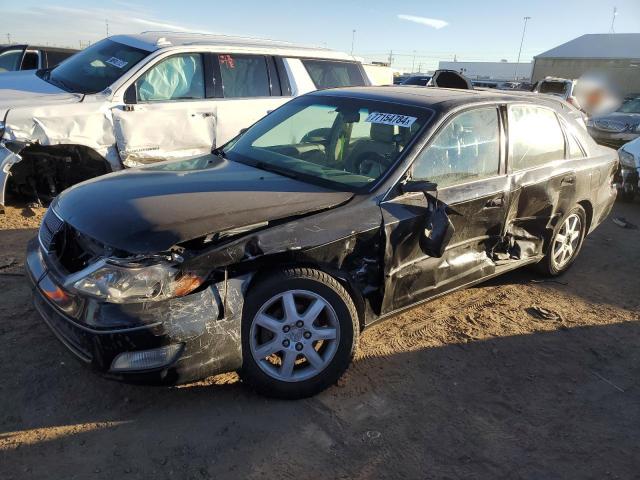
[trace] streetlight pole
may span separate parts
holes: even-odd
[[[415,73],[415,64],[416,52],[414,49],[413,53],[412,68],[411,73]]]
[[[518,66],[520,60],[522,48],[526,30],[527,22],[532,18],[528,16],[524,16],[524,23],[522,36],[519,51],[515,68],[514,80],[517,80]]]
[[[351,52],[352,57],[353,55],[354,50],[355,36],[356,31],[354,28],[352,31],[352,37]]]

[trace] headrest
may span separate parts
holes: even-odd
[[[385,143],[393,143],[393,138],[396,133],[394,125],[388,125],[375,123],[371,123],[370,136],[372,140]]]

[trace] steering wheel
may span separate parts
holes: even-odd
[[[348,170],[361,175],[369,176],[368,174],[375,165],[378,165],[381,173],[389,167],[391,160],[376,152],[365,152],[356,157]]]

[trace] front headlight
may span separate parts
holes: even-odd
[[[636,168],[635,158],[633,154],[630,153],[621,148],[618,151],[620,162],[620,163],[626,167],[632,168]]]
[[[587,127],[592,127],[594,126],[594,122],[592,118],[588,118],[590,119],[587,119],[586,124]]]
[[[132,303],[165,300],[171,298],[187,295],[202,285],[204,278],[198,274],[182,271],[174,265],[167,262],[162,262],[143,265],[138,264],[128,265],[123,265],[106,261],[95,270],[74,283],[74,289],[110,303]]]

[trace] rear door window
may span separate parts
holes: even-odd
[[[218,57],[223,88],[223,94],[225,98],[267,97],[271,95],[270,81],[266,56],[252,55],[220,54]]]
[[[358,63],[352,62],[347,62],[319,60],[303,59],[302,62],[310,76],[316,88],[321,89],[351,86],[363,86],[366,84],[361,70]]]
[[[201,99],[205,97],[204,75],[202,57],[198,52],[194,54],[184,54],[172,56],[161,61],[150,69],[136,81],[136,86],[138,101],[144,102],[186,100]]]
[[[560,124],[556,115],[552,110],[531,105],[514,105],[509,107],[509,139],[511,146],[511,171],[516,171],[539,166],[552,161],[564,159],[565,140]]]

